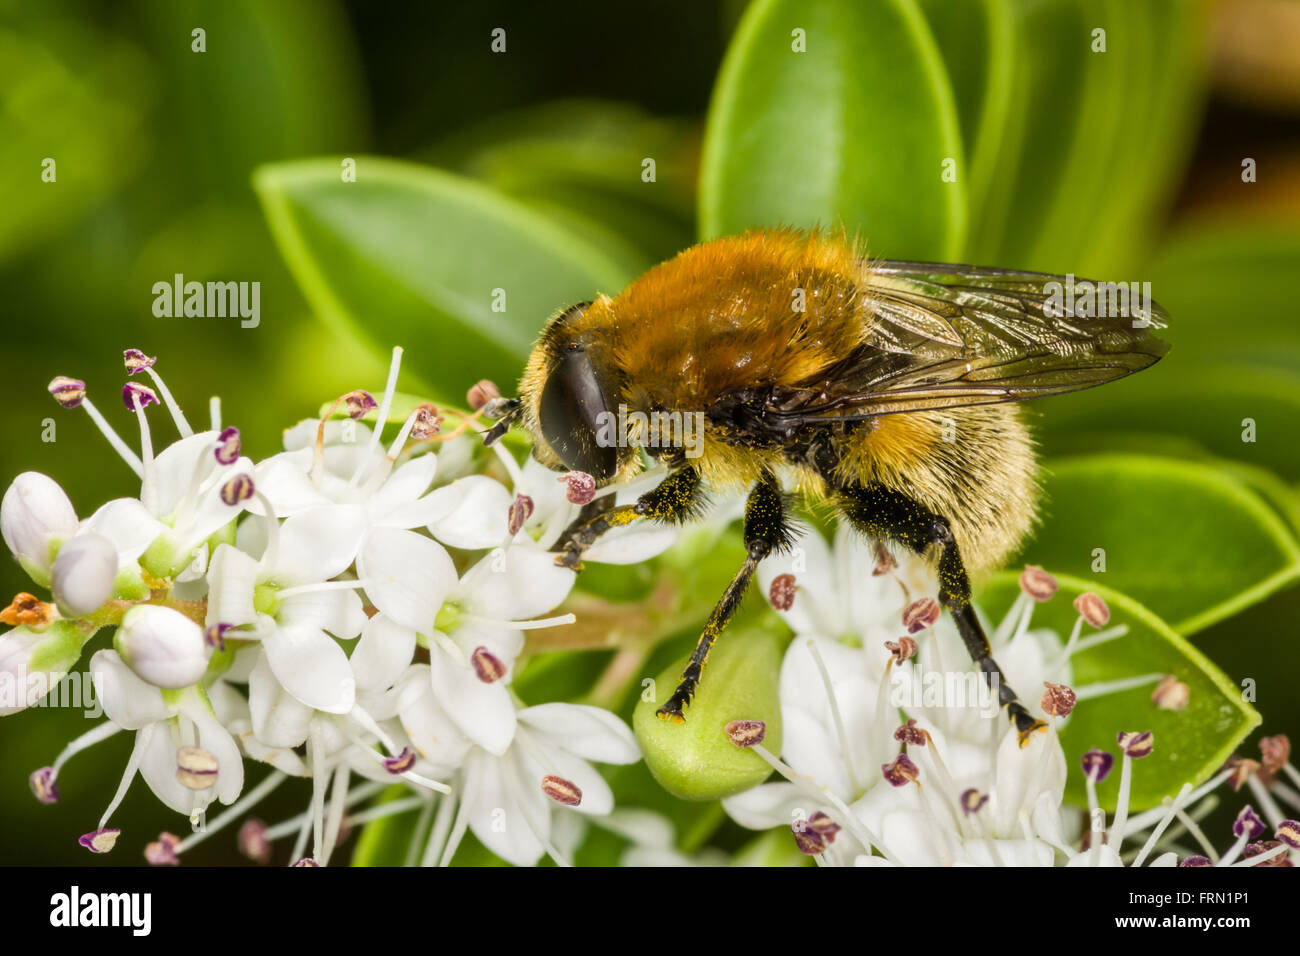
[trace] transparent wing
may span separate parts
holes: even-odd
[[[1154,302],[1143,301],[1140,287],[1072,279],[1056,275],[933,263],[884,261],[871,264],[869,279],[858,292],[869,326],[864,344],[849,357],[787,395],[775,396],[769,414],[778,425],[847,420],[925,409],[1017,401],[1096,386],[1150,366],[1169,349],[1153,332],[1167,326],[1167,313]]]

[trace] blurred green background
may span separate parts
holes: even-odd
[[[441,271],[459,253],[477,277],[539,269],[527,251],[492,243],[491,216],[542,224],[580,251],[605,291],[698,239],[768,222],[849,224],[883,257],[968,261],[1151,283],[1174,317],[1171,358],[1128,384],[1040,403],[1041,441],[1053,460],[1101,450],[1203,461],[1264,501],[1291,549],[1299,523],[1300,334],[1292,292],[1300,256],[1300,4],[1282,0],[1206,3],[1148,0],[874,0],[862,4],[701,2],[523,4],[148,0],[118,3],[0,0],[0,291],[9,366],[0,481],[34,468],[60,480],[81,514],[139,487],[82,414],[61,411],[44,392],[54,374],[75,375],[132,444],[136,428],[117,398],[126,346],[160,356],[157,368],[194,419],[216,393],[255,458],[278,450],[280,430],[346,389],[379,385],[390,345],[407,347],[405,388],[455,400],[485,373],[508,388],[521,351],[561,292],[516,296],[507,334],[480,333],[483,306]],[[74,760],[60,780],[63,801],[49,808],[30,798],[25,777],[87,726],[79,712],[38,708],[0,721],[0,863],[135,863],[123,853],[91,858],[75,841],[100,815],[130,750],[126,735]],[[315,280],[287,265],[251,182],[257,167],[318,156],[397,158],[438,167],[492,190],[481,195],[447,178],[426,207],[395,197],[407,220],[355,220],[366,240],[330,258],[320,251],[352,212],[331,210],[291,176],[259,180],[292,229],[317,236]],[[1145,582],[1172,605],[1138,594],[1172,623],[1197,617],[1195,643],[1233,677],[1255,677],[1267,732],[1300,727],[1293,645],[1299,603],[1292,561],[1259,572],[1277,576],[1277,593],[1237,614],[1231,600],[1179,606],[1186,580]],[[255,330],[223,318],[155,318],[152,285],[179,272],[189,280],[260,281],[261,323]],[[138,782],[114,822],[137,837],[180,826]],[[1052,500],[1048,514],[1114,508],[1131,525],[1147,510],[1112,487],[1068,506]],[[1029,556],[1078,575],[1087,564],[1063,528],[1052,551]],[[303,794],[285,792],[259,811],[273,821],[299,810]],[[237,862],[230,840],[216,839],[196,853],[197,862]],[[783,57],[793,22],[809,30],[806,59]],[[1197,554],[1210,575],[1236,557],[1230,546]],[[32,585],[6,561],[0,579],[6,596]],[[937,156],[957,158],[958,183],[940,185]],[[41,182],[43,158],[57,160],[57,183]],[[1258,420],[1257,441],[1241,442],[1242,419]],[[495,27],[507,29],[506,53],[489,49]],[[205,29],[206,52],[191,51],[193,28]],[[1107,30],[1104,56],[1091,47],[1095,27]],[[643,181],[643,158],[656,159],[655,182]],[[57,441],[41,441],[46,418],[56,420]],[[580,297],[585,271],[565,277]],[[363,244],[367,281],[355,281]],[[344,305],[322,309],[322,289]]]

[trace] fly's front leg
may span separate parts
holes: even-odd
[[[988,639],[973,609],[969,580],[948,520],[932,512],[904,494],[874,483],[844,487],[840,492],[840,508],[852,525],[861,532],[873,538],[897,541],[920,555],[932,547],[938,547],[939,603],[951,613],[968,652],[991,688],[997,691],[1000,705],[1005,707],[1017,730],[1022,747],[1032,733],[1045,729],[1046,723],[1033,717],[1019,701],[992,655]]]
[[[684,468],[671,474],[652,490],[641,496],[632,504],[613,507],[585,520],[580,520],[567,530],[558,551],[556,564],[575,570],[582,569],[582,555],[607,531],[644,519],[656,520],[665,523],[681,523],[698,515],[705,501],[698,471],[692,468]]]
[[[685,711],[695,695],[710,651],[717,638],[732,618],[760,561],[773,552],[787,549],[791,543],[791,529],[788,522],[786,503],[776,479],[767,473],[754,488],[747,499],[744,520],[744,541],[747,553],[746,559],[710,615],[673,695],[657,712],[660,718],[681,722],[685,720]]]

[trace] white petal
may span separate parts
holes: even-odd
[[[305,449],[277,454],[259,463],[254,470],[255,487],[270,501],[278,516],[288,516],[316,507],[328,505],[334,503],[316,487],[309,475],[314,456],[310,447]],[[249,510],[256,514],[261,514],[261,506],[251,501]]]
[[[111,500],[102,506],[83,523],[82,530],[100,534],[112,541],[119,555],[122,566],[135,563],[148,546],[167,528],[148,512],[139,500],[128,498]]]
[[[101,607],[111,595],[118,572],[119,558],[114,545],[106,536],[93,532],[83,532],[68,539],[60,548],[52,569],[51,588],[59,607],[68,615],[75,617],[89,614]]]
[[[357,636],[365,622],[364,606],[356,589],[328,589],[293,594],[284,598],[275,618],[283,624],[310,624],[343,639],[351,639]]]
[[[549,837],[549,810],[538,802],[546,799],[538,789],[535,798],[528,796],[521,798],[533,805],[525,807],[521,805],[516,783],[506,781],[505,774],[509,772],[501,760],[480,753],[471,755],[467,768],[468,777],[464,797],[469,804],[469,824],[476,837],[493,853],[516,866],[530,866],[535,864],[545,852],[543,843],[534,829],[533,823],[539,812],[545,820],[545,837]]]
[[[640,758],[640,752],[633,733],[621,719],[609,711],[597,707],[556,702],[533,706],[519,712],[519,720],[547,736],[552,744],[559,746],[582,758],[610,764],[625,764],[634,762]]]
[[[579,803],[569,809],[586,814],[604,816],[614,808],[614,796],[608,784],[591,764],[560,748],[540,752],[530,746],[522,749],[524,767],[532,773],[523,780],[524,787],[541,788],[544,776],[553,775],[575,785],[581,793]]]
[[[416,646],[416,632],[397,623],[381,613],[368,620],[363,628],[360,637],[349,658],[359,691],[381,690],[391,686],[402,676],[411,661]]]
[[[445,549],[437,542],[416,532],[392,528],[374,528],[366,535],[358,559],[358,573],[366,583],[366,593],[377,608],[395,621],[418,632],[428,633],[447,595],[458,581],[455,566]]]
[[[614,564],[631,564],[645,561],[667,550],[678,539],[679,531],[676,527],[653,525],[629,525],[612,531],[601,537],[583,556],[584,560]]]
[[[205,431],[177,441],[160,451],[154,459],[155,478],[154,493],[158,518],[171,515],[191,488],[197,467],[203,467],[205,476],[216,470],[217,464],[214,453],[219,433],[215,431]],[[207,455],[207,463],[201,461]]]
[[[380,523],[397,508],[413,503],[428,490],[434,478],[437,466],[437,457],[433,454],[423,454],[409,460],[396,468],[379,489],[372,494],[367,504],[367,512],[372,523]]]
[[[337,643],[317,627],[290,625],[278,627],[262,641],[271,670],[282,686],[302,704],[328,713],[343,714],[351,710],[355,700],[355,682],[345,653]]]
[[[744,792],[723,799],[722,806],[730,817],[741,826],[756,830],[764,830],[779,826],[790,827],[796,818],[796,811],[806,808],[809,800],[794,784],[786,782],[762,784]]]
[[[249,701],[253,732],[262,743],[272,748],[289,748],[301,745],[306,739],[313,711],[293,698],[276,679],[263,653],[249,675]]]
[[[507,687],[503,681],[486,683],[478,679],[475,671],[452,660],[448,653],[435,648],[430,655],[431,680],[436,698],[451,719],[468,738],[490,753],[498,755],[505,753],[513,740],[516,726],[516,712]]]
[[[181,705],[182,712],[193,721],[198,732],[198,745],[216,758],[218,763],[218,777],[212,792],[224,804],[230,805],[238,798],[243,786],[244,778],[242,758],[235,740],[194,691],[188,691]]]
[[[223,543],[217,547],[210,563],[208,575],[210,589],[206,620],[207,624],[225,623],[239,625],[253,622],[258,617],[254,605],[254,592],[260,567],[257,561],[237,548]]]
[[[178,746],[173,721],[165,721],[151,724],[139,733],[148,734],[140,767],[140,773],[159,800],[174,811],[188,816],[193,810],[205,808],[215,797],[214,790],[198,791],[192,790],[181,783],[177,777],[178,761]]]
[[[417,751],[439,773],[449,773],[459,768],[472,744],[439,705],[432,688],[427,665],[412,667],[397,693],[400,723]]]
[[[485,557],[466,574],[462,582],[466,603],[472,613],[496,620],[526,620],[548,613],[566,598],[576,578],[575,572],[555,565],[555,556],[532,548],[516,546]]]
[[[446,497],[458,496],[456,508],[443,519],[428,524],[429,531],[438,539],[448,545],[470,550],[495,547],[506,538],[508,527],[508,511],[513,499],[508,490],[494,479],[480,475],[471,475],[431,494]]]
[[[356,505],[333,505],[308,510],[292,516],[285,520],[280,530],[279,551],[274,568],[269,570],[270,579],[287,586],[329,580],[348,568],[355,558],[364,529],[364,516],[361,507]]]
[[[150,723],[163,720],[168,716],[169,710],[159,689],[147,683],[130,670],[115,651],[105,649],[94,653],[90,665],[96,696],[110,720],[124,729],[136,730]]]

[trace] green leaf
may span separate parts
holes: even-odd
[[[1044,522],[1019,559],[1061,573],[1105,583],[1173,621],[1176,631],[1187,635],[1232,614],[1300,578],[1300,550],[1286,527],[1259,496],[1219,469],[1195,462],[1141,455],[1106,454],[1048,462],[1045,484],[1046,502]],[[1105,550],[1105,573],[1094,573],[1095,549]]]
[[[656,261],[665,260],[693,241],[699,137],[694,125],[679,120],[649,116],[628,104],[601,100],[563,100],[492,116],[441,141],[420,156],[434,165],[470,175],[552,217],[566,218],[578,212],[582,228],[601,227],[623,245],[630,241]],[[645,158],[655,160],[655,180],[647,182],[642,174]]]
[[[1148,609],[1129,597],[1088,580],[1059,575],[1060,590],[1052,600],[1035,606],[1032,627],[1052,629],[1064,639],[1071,631],[1078,616],[1071,603],[1076,596],[1089,590],[1101,596],[1111,609],[1110,626],[1125,625],[1129,633],[1072,655],[1073,685],[1077,692],[1093,684],[1144,675],[1173,675],[1191,691],[1185,711],[1159,709],[1151,699],[1152,684],[1079,701],[1060,734],[1068,762],[1067,797],[1074,803],[1087,804],[1080,759],[1093,746],[1119,756],[1116,740],[1119,732],[1153,731],[1154,753],[1135,762],[1130,805],[1134,811],[1157,805],[1165,796],[1174,796],[1185,781],[1197,785],[1213,774],[1262,718],[1243,698],[1242,690],[1200,652]],[[983,609],[995,618],[1009,609],[1019,591],[1017,575],[1005,572],[993,579],[977,598]],[[1115,809],[1120,774],[1117,767],[1098,788],[1099,801],[1110,811]]]
[[[395,344],[405,344],[417,383],[434,398],[461,402],[468,387],[485,376],[503,384],[515,382],[538,331],[554,311],[598,293],[616,294],[634,274],[615,264],[599,249],[523,207],[471,181],[426,167],[377,158],[359,157],[355,182],[343,182],[339,159],[316,159],[261,167],[253,178],[274,236],[302,290],[317,313],[328,321],[353,328],[385,352]],[[505,291],[505,311],[492,311],[497,289]]]
[[[939,49],[951,83],[970,172],[968,182],[971,221],[976,224],[1001,197],[1010,181],[998,171],[1013,160],[1018,144],[1012,130],[1018,40],[1011,0],[921,0],[920,4]]]
[[[847,0],[807,4],[791,0],[758,0],[747,12],[731,44],[716,85],[707,124],[701,172],[700,229],[707,239],[759,226],[844,227],[870,240],[872,252],[894,258],[956,259],[963,246],[967,222],[967,177],[956,105],[938,50],[915,0],[891,0],[870,4]],[[944,160],[955,161],[956,182],[942,181]],[[796,29],[805,31],[806,53],[793,50]]]
[[[781,741],[781,716],[777,684],[785,639],[771,631],[728,630],[713,649],[700,688],[682,724],[658,718],[656,711],[672,695],[689,655],[679,658],[655,678],[653,698],[639,702],[632,721],[647,767],[663,787],[686,800],[714,800],[746,789],[763,781],[771,772],[770,766],[752,750],[735,747],[724,729],[732,720],[763,720],[767,727],[764,746],[778,754]]]
[[[1174,232],[1151,265],[1152,293],[1173,316],[1169,329],[1161,333],[1175,345],[1170,358],[1185,364],[1193,360],[1211,367],[1226,362],[1264,365],[1292,372],[1300,367],[1300,330],[1295,321],[1295,271],[1300,258],[1300,229],[1289,223],[1246,222],[1208,218]],[[1192,379],[1201,373],[1184,368],[1184,376]]]
[[[1300,374],[1291,370],[1234,364],[1224,361],[1211,366],[1189,368],[1178,352],[1137,376],[1102,388],[1046,399],[1035,406],[1042,413],[1041,427],[1045,455],[1074,455],[1082,451],[1083,436],[1114,434],[1119,444],[1126,434],[1161,434],[1172,439],[1183,439],[1217,456],[1275,472],[1287,481],[1300,482],[1300,446],[1293,438],[1296,422],[1300,420]],[[1088,447],[1104,446],[1104,439],[1090,436]]]

